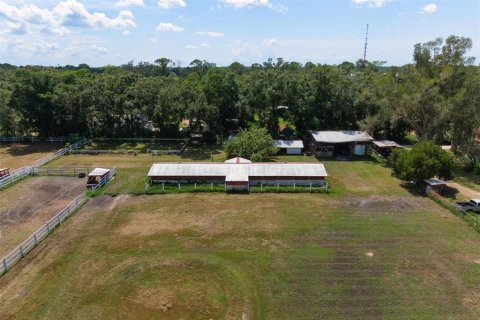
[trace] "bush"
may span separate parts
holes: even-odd
[[[224,144],[224,148],[229,158],[237,156],[249,159],[253,161],[264,161],[269,159],[272,155],[276,154],[277,150],[273,139],[264,128],[254,128],[246,130],[241,130],[235,137]]]
[[[454,161],[452,157],[447,151],[443,150],[440,146],[436,145],[431,141],[425,141],[414,146],[410,151],[405,149],[396,149],[390,156],[389,161],[393,167],[394,174],[404,181],[415,181],[415,183],[419,184],[425,179],[431,178],[436,176],[442,179],[448,180],[453,178],[453,173]]]

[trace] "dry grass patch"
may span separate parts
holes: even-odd
[[[46,143],[38,142],[40,143],[23,144],[19,143],[9,144],[0,144],[0,168],[6,167],[12,169],[16,169],[24,166],[28,166],[35,161],[40,159],[64,147],[64,143]]]

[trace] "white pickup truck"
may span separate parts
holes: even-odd
[[[480,199],[472,199],[468,202],[460,202],[456,203],[456,206],[460,209],[464,211],[469,211],[480,212]]]

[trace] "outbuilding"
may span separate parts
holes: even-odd
[[[425,192],[431,191],[429,190],[434,191],[437,193],[441,194],[446,187],[447,186],[445,182],[441,180],[433,178],[429,179],[425,179],[424,181],[425,185],[424,184]]]
[[[91,189],[97,186],[102,180],[104,178],[110,173],[110,169],[100,168],[96,168],[88,174],[88,178],[86,188]]]
[[[310,151],[317,157],[349,156],[361,156],[365,155],[367,146],[374,140],[369,134],[364,131],[351,131],[346,130],[342,131],[310,131],[311,138],[310,141]]]
[[[402,147],[399,144],[394,141],[384,140],[375,140],[377,141],[373,141],[373,148],[381,155],[385,157],[389,156],[393,150],[393,149]]]
[[[298,155],[302,154],[302,151],[304,147],[303,141],[301,140],[275,140],[275,144],[278,150],[278,153],[283,154],[294,155]]]
[[[321,186],[325,186],[327,174],[324,165],[320,163],[290,163],[282,162],[252,163],[250,160],[241,158],[234,158],[222,163],[181,162],[173,163],[159,163],[153,164],[148,174],[152,183],[204,183],[225,184],[226,190],[248,190],[249,186],[260,185],[272,185]]]

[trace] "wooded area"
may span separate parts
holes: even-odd
[[[441,38],[414,46],[413,64],[396,67],[386,67],[384,62],[371,62],[360,60],[355,64],[346,61],[338,65],[288,62],[280,58],[249,66],[234,63],[227,67],[218,67],[206,61],[194,60],[188,67],[182,67],[165,58],[158,59],[153,64],[146,62],[90,69],[88,65],[53,67],[0,65],[0,135],[11,136],[20,135],[65,136],[72,134],[99,137],[156,136],[164,138],[181,136],[179,129],[183,124],[189,132],[202,132],[211,141],[221,141],[239,129],[255,125],[266,128],[276,138],[280,125],[288,124],[295,137],[303,138],[308,130],[349,129],[364,129],[375,137],[402,141],[412,132],[421,140],[433,140],[439,143],[451,143],[453,152],[469,153],[474,143],[475,132],[480,126],[480,74],[473,57],[467,56],[473,42],[468,38],[449,36],[444,42]]]

